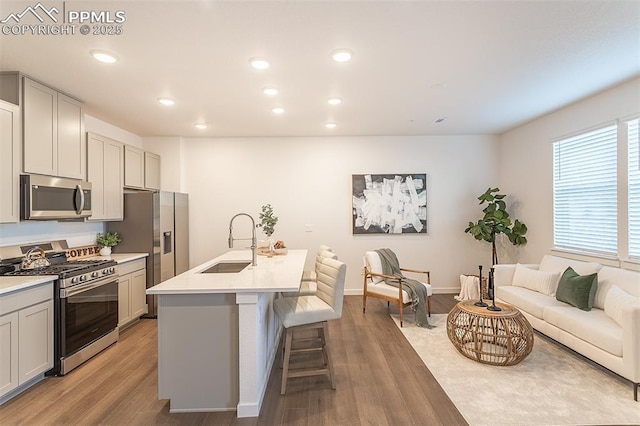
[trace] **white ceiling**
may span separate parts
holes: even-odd
[[[42,1],[44,6],[68,10],[126,12],[122,35],[0,35],[0,70],[18,70],[85,101],[86,113],[141,136],[225,137],[278,136],[473,134],[497,134],[640,74],[640,1],[351,1],[227,1]],[[39,1],[1,1],[0,20]],[[118,55],[120,60],[112,66],[96,62],[88,53],[93,49],[105,49]],[[330,60],[330,51],[344,46],[356,52],[351,62],[341,65]],[[250,57],[265,56],[273,65],[265,71],[256,71],[249,66]],[[261,94],[262,86],[276,85],[281,91],[274,99]],[[176,104],[168,109],[155,101],[160,96],[175,98]],[[340,106],[329,106],[325,100],[333,95],[344,99]],[[288,110],[278,117],[269,110],[278,104]],[[210,124],[203,132],[192,125],[201,120]],[[330,131],[322,125],[331,120],[339,125]],[[439,117],[448,117],[441,125],[432,124]]]

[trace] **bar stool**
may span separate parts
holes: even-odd
[[[317,254],[313,271],[305,271],[300,285],[300,289],[296,292],[283,292],[281,296],[288,297],[303,296],[314,295],[317,290],[317,272],[322,261],[324,258],[338,259],[337,255],[331,251],[331,249],[326,246],[320,246],[320,249]],[[328,250],[323,250],[323,248],[328,248]]]
[[[278,298],[273,302],[274,310],[285,329],[284,338],[283,369],[281,387],[281,394],[285,395],[288,378],[301,377],[329,374],[332,389],[335,389],[334,374],[326,344],[328,332],[327,321],[340,318],[342,313],[344,289],[346,274],[346,265],[336,259],[326,258],[322,260],[317,275],[317,291],[315,295]],[[311,352],[322,352],[324,363],[321,367],[302,368],[293,370],[289,368],[290,359],[292,355]],[[313,330],[317,332],[316,344],[306,348],[293,348],[294,338],[294,330]]]

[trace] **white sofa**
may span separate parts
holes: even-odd
[[[512,304],[520,310],[535,329],[634,383],[634,399],[638,402],[638,388],[640,384],[640,272],[605,266],[596,263],[579,261],[546,254],[539,265],[504,264],[495,266],[494,278],[496,299]],[[591,311],[585,311],[566,303],[556,300],[556,290],[560,277],[569,266],[582,276],[597,273],[597,289]]]

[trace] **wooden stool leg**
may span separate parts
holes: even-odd
[[[289,364],[291,353],[292,336],[293,332],[292,328],[288,328],[290,329],[286,329],[286,333],[284,347],[284,352],[283,367],[281,387],[281,395],[284,395],[286,391],[287,379],[289,368]]]
[[[334,371],[330,359],[326,343],[326,338],[328,334],[328,323],[325,321],[322,328],[322,341],[323,353],[326,360],[327,367],[329,371],[331,384],[332,389],[336,389],[334,378]]]
[[[400,322],[400,326],[403,327],[403,307],[402,300],[400,300],[399,307]]]

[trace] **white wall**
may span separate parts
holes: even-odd
[[[97,233],[104,231],[104,222],[68,222],[46,221],[23,221],[15,224],[0,224],[0,246],[14,245],[23,243],[40,242],[62,239],[66,239],[71,247],[91,244],[95,243]],[[132,145],[142,147],[142,138],[134,134],[91,116],[85,114],[85,128],[86,132],[92,132]]]
[[[538,262],[553,246],[553,174],[552,140],[563,136],[640,112],[640,77],[632,80],[521,126],[506,133],[500,137],[500,179],[501,189],[517,198],[516,214],[528,225],[528,242],[522,249],[522,262]]]
[[[181,163],[172,167],[181,167],[181,188],[190,195],[190,237],[191,267],[227,251],[228,222],[235,213],[246,212],[257,218],[261,205],[271,203],[279,219],[274,238],[284,240],[289,248],[304,248],[309,250],[307,265],[310,269],[319,244],[328,244],[348,266],[347,290],[354,294],[361,290],[362,256],[366,250],[389,247],[396,251],[403,266],[430,269],[435,290],[455,292],[459,289],[459,273],[477,273],[477,265],[482,262],[487,268],[490,262],[490,246],[463,233],[467,223],[481,216],[476,197],[488,187],[497,185],[497,138],[492,136],[426,136],[422,137],[347,137],[301,138],[201,139],[183,139]],[[363,173],[427,173],[428,203],[428,233],[424,235],[351,235],[351,175]],[[250,236],[250,226],[239,219],[234,225],[235,236]],[[167,170],[163,155],[163,173],[176,174]],[[305,224],[312,225],[313,232],[305,232]],[[145,139],[145,147],[152,147]]]

